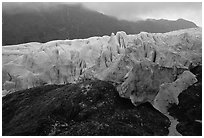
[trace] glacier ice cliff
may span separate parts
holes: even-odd
[[[109,36],[97,37],[93,37],[85,39],[65,40],[56,40],[45,43],[41,43],[33,42],[24,44],[4,46],[2,49],[2,79],[3,95],[15,91],[48,84],[57,84],[74,83],[85,78],[96,78],[102,80],[113,82],[117,89],[121,97],[130,98],[133,104],[138,105],[147,101],[155,105],[159,105],[155,103],[155,98],[162,97],[165,93],[170,93],[174,96],[178,96],[178,93],[189,86],[196,81],[195,76],[188,71],[189,67],[202,64],[202,33],[201,28],[191,28],[193,29],[188,29],[164,33],[153,33],[141,32],[140,34],[132,35],[128,35],[124,32],[118,32]],[[179,82],[181,78],[186,78],[181,80],[183,82]],[[173,101],[177,102],[176,97]]]

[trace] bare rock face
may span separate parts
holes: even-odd
[[[136,35],[128,35],[124,32],[117,32],[116,35],[111,34],[111,36],[93,37],[87,39],[65,40],[58,40],[45,43],[30,43],[18,45],[6,46],[2,48],[2,75],[3,73],[2,79],[4,94],[7,92],[11,92],[47,84],[57,84],[74,83],[83,78],[96,78],[102,80],[114,82],[120,96],[131,99],[132,102],[136,105],[146,102],[153,103],[158,93],[160,93],[161,85],[167,84],[172,85],[177,82],[178,76],[180,75],[191,66],[195,66],[202,63],[202,39],[201,28],[193,28],[191,29],[182,30],[166,33],[150,33],[142,32]],[[185,87],[192,85],[189,82]]]

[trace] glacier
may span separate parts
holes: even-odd
[[[11,92],[47,84],[54,84],[73,83],[83,77],[94,78],[116,82],[117,89],[118,89],[122,97],[124,92],[126,96],[137,88],[137,91],[152,89],[157,91],[162,83],[169,83],[174,81],[184,70],[188,70],[189,66],[195,66],[202,63],[202,39],[201,28],[191,28],[193,29],[188,29],[165,33],[151,33],[141,32],[140,34],[132,35],[128,35],[124,32],[118,32],[109,36],[97,37],[93,37],[86,39],[64,40],[58,40],[42,43],[33,42],[24,44],[4,46],[2,49],[2,82],[3,90]],[[129,83],[133,81],[139,82],[137,83]],[[133,85],[128,87],[128,90],[126,85]],[[143,88],[144,86],[148,88]]]
[[[130,99],[135,106],[145,102],[149,102],[158,110],[168,116],[167,110],[170,104],[178,104],[178,95],[189,86],[197,82],[196,76],[188,70],[198,65],[202,65],[202,28],[190,28],[192,29],[187,29],[164,33],[152,33],[142,32],[138,34],[128,35],[123,31],[111,34],[111,36],[93,37],[85,39],[63,40],[56,40],[45,43],[34,42],[16,45],[11,45],[2,47],[2,92],[3,96],[16,91],[49,84],[58,84],[75,83],[84,79],[97,79],[112,82],[117,89],[121,97]]]
[[[94,78],[114,82],[119,92],[120,96],[130,98],[134,104],[139,104],[147,101],[152,102],[161,88],[159,87],[164,83],[173,83],[179,75],[188,70],[189,66],[195,66],[202,63],[202,33],[201,28],[191,28],[193,29],[188,29],[164,33],[153,33],[141,32],[140,34],[132,35],[128,35],[124,32],[117,32],[115,36],[112,32],[111,36],[93,37],[86,39],[64,40],[58,40],[42,43],[33,42],[24,44],[4,46],[2,49],[2,83],[4,94],[24,89],[49,84],[56,84],[73,83],[83,78]]]

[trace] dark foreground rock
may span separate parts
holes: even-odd
[[[178,132],[182,134],[182,135],[191,136],[189,135],[196,136],[201,136],[202,134],[202,66],[198,66],[193,68],[189,70],[196,75],[198,82],[193,85],[189,87],[180,94],[178,98],[179,100],[179,104],[177,105],[173,105],[169,110],[170,114],[176,118],[177,118],[179,122],[176,128],[177,128]]]
[[[51,85],[39,87],[13,93],[3,97],[2,121],[3,125],[2,129],[3,131],[3,135],[91,135],[144,135],[168,135],[168,127],[170,126],[170,122],[168,118],[153,108],[150,104],[146,103],[136,107],[130,102],[130,100],[119,97],[118,93],[111,83],[97,80],[88,80],[77,84],[68,84],[63,86]]]

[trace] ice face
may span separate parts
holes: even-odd
[[[201,63],[201,58],[202,54],[201,50],[202,42],[201,28],[193,28],[166,33],[148,33],[144,32],[134,35],[128,35],[124,32],[117,32],[116,35],[112,34],[111,36],[93,37],[86,39],[64,40],[57,40],[44,43],[39,43],[35,42],[17,45],[5,46],[2,49],[2,64],[3,77],[2,75],[3,90],[10,91],[14,91],[51,83],[53,84],[72,83],[83,77],[93,78],[115,82],[118,90],[121,96],[132,99],[133,103],[138,104],[147,101],[152,102],[159,90],[161,84],[166,83],[172,83],[179,74],[188,69],[189,65],[196,65]]]

